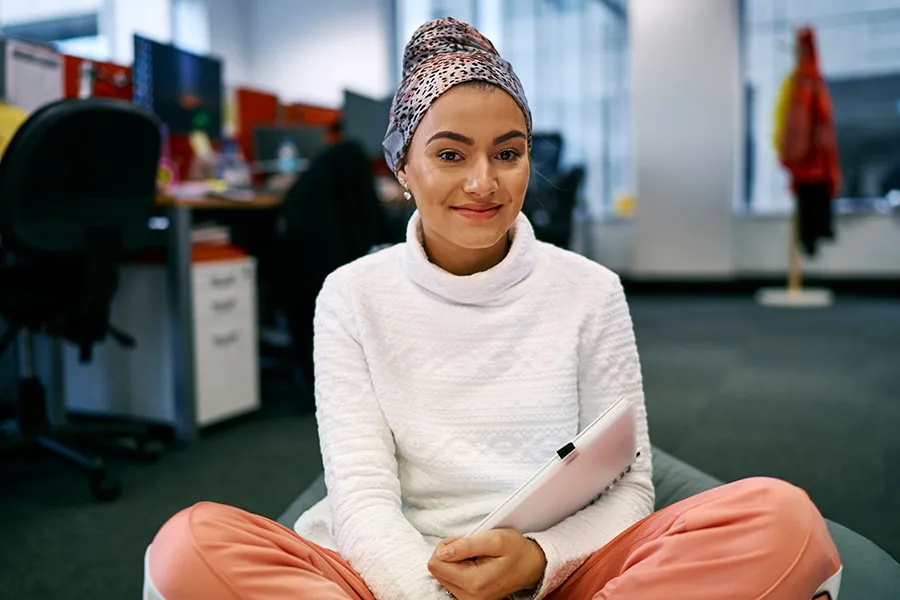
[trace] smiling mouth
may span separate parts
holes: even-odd
[[[470,205],[469,206],[453,207],[451,208],[459,215],[472,220],[485,220],[493,218],[499,212],[503,205],[486,205],[482,206]]]

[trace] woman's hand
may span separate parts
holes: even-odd
[[[498,529],[463,538],[457,538],[441,541],[436,548],[428,564],[429,571],[458,600],[499,600],[521,590],[534,588],[542,578],[546,564],[546,559],[539,545],[512,529]]]

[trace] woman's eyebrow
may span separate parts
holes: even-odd
[[[519,130],[512,130],[497,137],[493,141],[494,145],[497,145],[515,138],[527,138],[526,134]]]
[[[430,137],[426,145],[437,139],[449,139],[470,146],[474,145],[474,140],[471,138],[455,132],[444,130],[437,133]]]

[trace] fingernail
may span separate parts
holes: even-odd
[[[443,560],[450,558],[454,555],[455,551],[452,545],[446,545],[439,549],[438,553],[438,557]]]

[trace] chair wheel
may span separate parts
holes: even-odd
[[[160,441],[154,440],[148,440],[140,443],[138,447],[138,451],[142,459],[148,462],[157,462],[162,456],[164,452],[164,445]]]
[[[89,476],[89,481],[92,493],[95,499],[99,501],[106,502],[117,499],[121,493],[121,482],[116,478],[104,470],[91,473]]]

